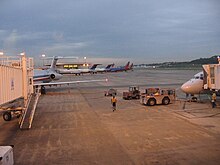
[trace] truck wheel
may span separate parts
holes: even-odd
[[[6,121],[10,121],[12,118],[11,112],[7,111],[3,113],[3,119]]]
[[[170,103],[170,99],[166,97],[164,99],[163,97],[162,104],[167,105]]]
[[[154,106],[156,104],[156,100],[152,98],[150,99],[149,99],[147,104],[150,106]]]
[[[140,99],[140,96],[138,95],[137,94],[136,99]]]

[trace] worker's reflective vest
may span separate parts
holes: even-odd
[[[116,98],[112,98],[111,101],[113,104],[115,102],[116,104],[117,100]]]
[[[215,92],[212,96],[212,100],[215,101],[216,101],[216,96]]]

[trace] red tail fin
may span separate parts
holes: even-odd
[[[128,70],[129,68],[130,61],[128,61],[128,62],[125,66],[125,70]]]

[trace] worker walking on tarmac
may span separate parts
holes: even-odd
[[[211,99],[212,103],[212,108],[215,108],[216,106],[216,93],[214,91],[212,95],[212,101]]]
[[[114,94],[113,97],[111,98],[111,102],[113,109],[113,113],[116,109],[116,106],[117,100]]]

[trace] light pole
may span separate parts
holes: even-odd
[[[86,57],[84,57],[85,62],[84,66],[86,66]]]
[[[44,65],[44,59],[46,55],[44,54],[40,55],[42,56],[43,62],[43,67]]]

